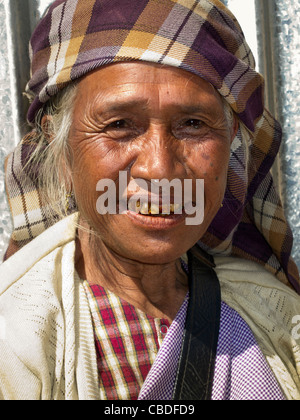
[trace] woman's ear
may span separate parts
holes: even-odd
[[[53,134],[52,117],[48,115],[44,115],[42,118],[41,123],[41,128],[49,144],[52,142],[54,136]]]

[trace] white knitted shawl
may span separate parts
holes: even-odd
[[[61,221],[45,232],[0,266],[0,315],[5,326],[0,343],[0,398],[11,399],[31,399],[56,400],[97,399],[99,395],[98,386],[98,377],[93,329],[88,302],[83,286],[74,269],[75,233],[76,215]]]

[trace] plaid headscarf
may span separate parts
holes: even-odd
[[[256,261],[278,277],[283,282],[292,286],[300,293],[298,269],[291,258],[293,237],[285,218],[280,200],[275,190],[270,172],[281,142],[281,127],[264,107],[264,84],[262,76],[255,71],[255,62],[237,20],[219,0],[57,0],[50,7],[33,34],[30,46],[32,65],[32,76],[26,90],[35,96],[28,113],[28,121],[33,122],[37,112],[51,98],[71,82],[104,65],[112,63],[137,60],[164,64],[190,71],[211,83],[230,105],[246,128],[240,129],[232,145],[232,149],[224,204],[199,244],[211,254],[229,254]],[[57,220],[52,209],[42,204],[32,175],[24,172],[23,168],[34,145],[34,132],[26,137],[7,161],[7,190],[14,220],[13,239],[18,246],[25,244]],[[242,135],[251,141],[249,165],[246,164],[246,148]]]

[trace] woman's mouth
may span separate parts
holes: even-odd
[[[186,215],[183,208],[181,204],[177,204],[161,205],[145,202],[143,203],[138,201],[135,203],[129,203],[127,212],[126,213],[133,223],[140,226],[144,228],[152,229],[161,230],[169,229],[178,225],[182,223],[185,219]]]
[[[129,202],[128,206],[128,210],[137,214],[154,217],[165,217],[175,215],[179,215],[184,213],[184,211],[181,204],[164,204],[162,205],[145,202],[138,201],[134,202]]]

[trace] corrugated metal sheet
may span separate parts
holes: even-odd
[[[252,38],[249,43],[256,53],[260,70],[266,76],[268,106],[278,117],[284,127],[284,142],[279,159],[274,169],[280,191],[286,207],[287,214],[295,235],[294,257],[300,267],[300,144],[299,140],[300,118],[300,73],[300,20],[300,4],[298,0],[223,0],[237,14],[243,27],[243,15],[247,16],[244,26],[245,33],[251,33]],[[22,94],[29,75],[28,48],[28,42],[31,32],[40,16],[52,1],[46,0],[0,0],[0,157],[0,260],[4,252],[11,232],[11,224],[9,211],[5,196],[4,185],[4,158],[18,142],[21,136],[27,129],[25,119],[27,104]],[[256,20],[253,16],[254,5],[256,5]],[[257,40],[253,35],[256,31]]]

